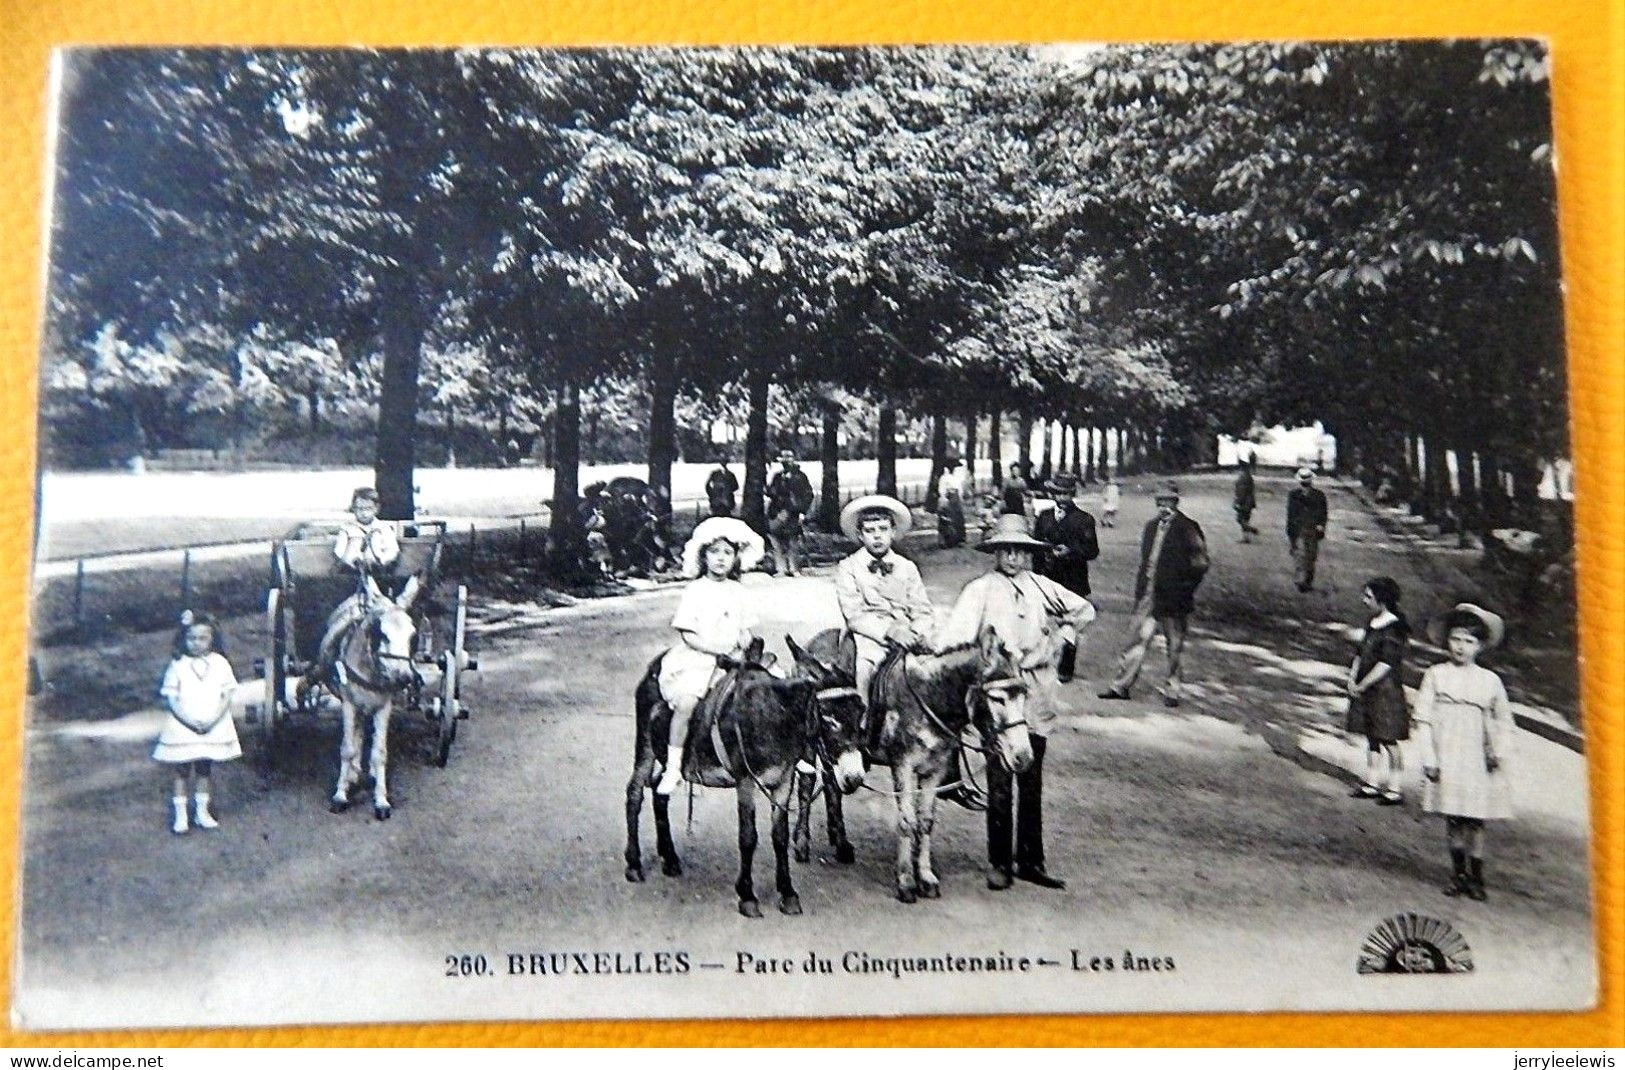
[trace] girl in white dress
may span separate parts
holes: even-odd
[[[1419,731],[1423,758],[1423,810],[1444,815],[1454,875],[1445,895],[1487,899],[1483,878],[1484,821],[1513,817],[1510,777],[1507,769],[1515,728],[1505,687],[1497,674],[1476,664],[1477,656],[1499,644],[1505,629],[1500,616],[1464,602],[1429,626],[1430,637],[1447,648],[1449,660],[1429,668],[1423,676],[1413,720]]]
[[[187,802],[190,787],[196,826],[204,830],[219,827],[210,809],[212,763],[242,756],[231,712],[231,695],[237,681],[223,653],[223,643],[217,622],[206,616],[194,617],[190,611],[183,614],[175,641],[175,655],[164,675],[160,690],[170,715],[161,732],[152,756],[156,761],[174,766],[172,833],[185,834],[190,826]]]
[[[692,714],[716,677],[719,656],[738,656],[751,642],[757,622],[740,575],[758,566],[766,550],[761,539],[746,523],[731,517],[710,517],[697,526],[684,548],[684,575],[695,579],[685,590],[672,623],[680,638],[662,657],[659,679],[660,692],[672,712],[668,750],[662,777],[654,790],[669,796],[682,780],[682,755]]]

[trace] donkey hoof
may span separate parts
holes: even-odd
[[[679,859],[675,857],[662,859],[661,871],[665,877],[680,877],[683,873],[683,868]]]
[[[762,914],[758,902],[752,899],[750,900],[740,900],[738,909],[741,915],[748,918],[761,918]]]
[[[641,883],[645,881],[645,876],[643,868],[639,865],[627,865],[625,872],[625,878],[628,882],[637,883]]]
[[[914,904],[918,897],[915,889],[898,887],[897,892],[897,897],[900,902],[907,904]]]
[[[329,801],[329,812],[333,814],[340,814],[346,812],[350,804],[348,799],[334,798]]]
[[[921,898],[928,899],[937,899],[941,898],[940,884],[936,882],[922,882],[919,889],[919,894]]]
[[[392,810],[390,806],[386,805],[375,805],[373,812],[376,820],[381,821],[388,820],[391,816]]]
[[[837,863],[844,865],[855,864],[855,851],[853,847],[850,843],[844,843],[837,846],[835,857]]]
[[[803,912],[802,906],[798,896],[793,894],[781,898],[779,908],[781,913],[788,916],[800,916]]]

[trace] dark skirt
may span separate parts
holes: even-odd
[[[1383,743],[1399,742],[1409,738],[1410,712],[1397,672],[1393,672],[1362,695],[1350,699],[1345,725],[1346,731],[1368,737],[1372,741]]]

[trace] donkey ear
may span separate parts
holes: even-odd
[[[793,659],[799,662],[803,661],[807,656],[803,648],[798,645],[791,635],[785,634],[785,639],[786,645],[791,654]]]

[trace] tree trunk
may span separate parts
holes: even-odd
[[[992,482],[995,487],[1002,487],[1003,480],[1001,415],[998,407],[990,411],[989,424],[989,456]]]
[[[578,575],[583,569],[585,535],[578,513],[581,448],[580,391],[574,373],[566,369],[557,390],[552,425],[553,434],[552,457],[554,464],[554,481],[547,549],[551,565],[562,576]]]
[[[1019,413],[1018,419],[1017,446],[1017,463],[1021,466],[1023,476],[1030,476],[1032,463],[1031,446],[1034,426],[1033,419],[1029,410],[1023,408]]]
[[[1436,439],[1425,439],[1423,445],[1426,473],[1425,516],[1431,521],[1444,525],[1447,520],[1450,481],[1445,450]]]
[[[882,400],[879,410],[876,450],[877,462],[877,493],[896,496],[898,491],[896,470],[897,456],[896,428],[897,424],[897,411],[889,400]]]
[[[647,448],[648,482],[651,487],[660,490],[671,502],[672,480],[672,468],[676,454],[674,405],[677,392],[677,379],[675,361],[670,352],[662,346],[657,348],[650,365],[650,390],[651,408]]]
[[[445,446],[445,468],[456,468],[455,429],[455,412],[453,404],[448,402],[445,407],[443,435]]]
[[[415,514],[414,490],[417,405],[423,328],[419,296],[400,271],[386,273],[382,287],[382,307],[390,311],[382,317],[380,335],[383,357],[375,456],[375,483],[380,499],[379,516],[391,520],[411,520]]]
[[[947,439],[946,416],[939,410],[933,414],[931,420],[931,464],[926,493],[925,508],[929,511],[935,511],[938,505],[939,485],[941,476],[946,467]]]
[[[1469,534],[1476,532],[1481,533],[1480,493],[1475,454],[1469,449],[1458,446],[1453,451],[1455,455],[1458,477],[1457,513],[1461,521],[1458,534],[1458,548],[1466,549],[1470,545]]]
[[[1503,474],[1498,455],[1487,451],[1481,458],[1480,481],[1480,492],[1484,530],[1485,534],[1498,527],[1505,526],[1508,514]]]
[[[745,447],[745,477],[742,494],[741,518],[759,533],[766,535],[765,497],[767,474],[769,376],[767,370],[756,361],[747,373],[749,402]]]
[[[824,531],[838,532],[841,501],[839,477],[839,447],[838,436],[841,412],[840,406],[831,398],[822,401],[820,450],[821,472],[820,500],[818,518],[819,525]]]
[[[1083,456],[1083,479],[1086,484],[1095,482],[1096,474],[1095,430],[1091,427],[1081,428]]]
[[[306,389],[306,395],[309,431],[314,434],[320,432],[322,425],[320,408],[321,404],[321,394],[318,386],[313,384]]]

